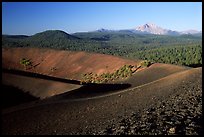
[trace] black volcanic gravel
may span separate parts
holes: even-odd
[[[65,135],[140,135],[201,135],[203,134],[202,117],[202,69],[194,69],[192,70],[183,72],[173,75],[161,80],[133,90],[101,98],[86,100],[82,101],[60,102],[52,103],[24,109],[12,112],[3,113],[2,118],[2,130],[4,135],[20,135],[24,134],[31,135],[58,135],[56,134]]]
[[[126,118],[122,118],[118,125],[110,125],[104,130],[96,134],[100,134],[127,135],[199,135],[203,134],[202,117],[202,85],[199,83],[197,87],[189,85],[189,89],[183,88],[185,91],[179,94],[172,95],[171,97],[164,101],[157,103],[156,106],[152,106],[148,108],[143,110],[143,113],[135,112],[131,116]]]

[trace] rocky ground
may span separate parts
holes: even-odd
[[[118,125],[110,125],[104,130],[95,134],[105,134],[122,135],[120,134],[127,135],[199,135],[203,134],[202,117],[202,86],[200,83],[197,87],[183,88],[184,92],[173,95],[168,99],[163,101],[156,104],[156,106],[152,106],[146,109],[144,109],[142,113],[137,112],[133,113],[130,117],[122,118]]]
[[[19,109],[17,110],[3,111],[2,120],[2,133],[6,135],[65,135],[203,135],[202,114],[202,68],[197,68],[176,73],[152,82],[145,85],[136,87],[128,91],[124,90],[120,92],[103,97],[74,101],[70,101],[68,96],[64,95],[64,98],[58,98],[58,100],[47,100],[47,105],[45,102],[35,106],[30,105],[25,108]]]

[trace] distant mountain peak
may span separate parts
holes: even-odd
[[[193,30],[192,29],[190,30],[182,31],[181,34],[192,34],[201,33],[201,31]]]
[[[169,30],[170,29],[164,29],[161,27],[160,27],[153,23],[146,23],[146,24],[139,26],[134,29],[135,31],[145,33],[143,32],[151,34],[164,35],[175,35],[190,34],[195,34],[202,33],[201,31],[193,30],[181,31],[181,32]]]
[[[158,35],[166,34],[168,30],[162,28],[153,23],[146,23],[146,24],[136,27],[135,30],[138,31],[144,32],[152,34],[160,34]]]
[[[156,27],[157,25],[153,23],[149,22],[150,23],[146,23],[145,26],[150,27]]]
[[[97,30],[99,31],[105,31],[107,29],[102,28],[100,29]]]
[[[113,30],[102,28],[92,32],[100,32],[107,33],[112,32],[110,33],[115,32],[121,32],[121,33],[123,32],[128,33],[143,34],[147,34],[164,35],[169,35],[176,36],[184,34],[202,34],[202,31],[190,30],[184,31],[178,32],[180,31],[174,31],[169,29],[165,29],[159,26],[154,23],[150,22],[149,22],[142,25],[138,26],[132,29],[127,29],[117,30]]]
[[[110,30],[102,28],[100,29],[98,29],[97,32],[113,32],[113,30]]]

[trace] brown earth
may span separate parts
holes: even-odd
[[[136,65],[140,62],[139,61],[133,60],[129,60],[109,55],[81,52],[67,51],[63,51],[50,49],[28,48],[3,48],[2,51],[2,64],[3,68],[14,69],[32,72],[38,73],[46,75],[58,77],[63,78],[78,80],[81,80],[81,75],[83,74],[92,72],[93,73],[100,74],[108,72],[113,72],[121,67],[126,64],[129,65],[129,64]],[[31,67],[26,70],[25,70],[24,66],[20,64],[20,60],[23,58],[28,59],[30,59],[33,65],[33,67]]]
[[[98,74],[109,72],[113,72],[121,67],[126,64],[136,65],[139,61],[125,59],[113,56],[100,54],[82,52],[66,51],[49,49],[27,48],[2,48],[2,65],[3,69],[20,70],[26,72],[32,72],[37,74],[41,74],[49,76],[56,78],[60,78],[72,80],[76,80],[80,81],[82,75],[88,72],[92,72]],[[5,85],[11,85],[19,88],[26,92],[28,92],[32,95],[36,97],[40,97],[42,99],[55,95],[70,91],[75,89],[81,87],[81,85],[72,84],[68,83],[63,83],[58,81],[54,81],[42,79],[35,77],[29,77],[22,75],[21,76],[7,73],[3,73],[2,80]],[[22,58],[29,59],[32,63],[32,67],[25,68],[20,62]]]

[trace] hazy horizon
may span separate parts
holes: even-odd
[[[175,31],[180,31],[193,30],[202,31],[202,2],[2,2],[2,34],[13,35],[31,35],[48,30],[61,30],[66,32],[70,34],[78,32],[84,32],[97,30],[102,28],[106,29],[117,30],[128,29],[132,29],[138,26],[143,25],[150,22],[155,24],[165,29],[169,29]]]

